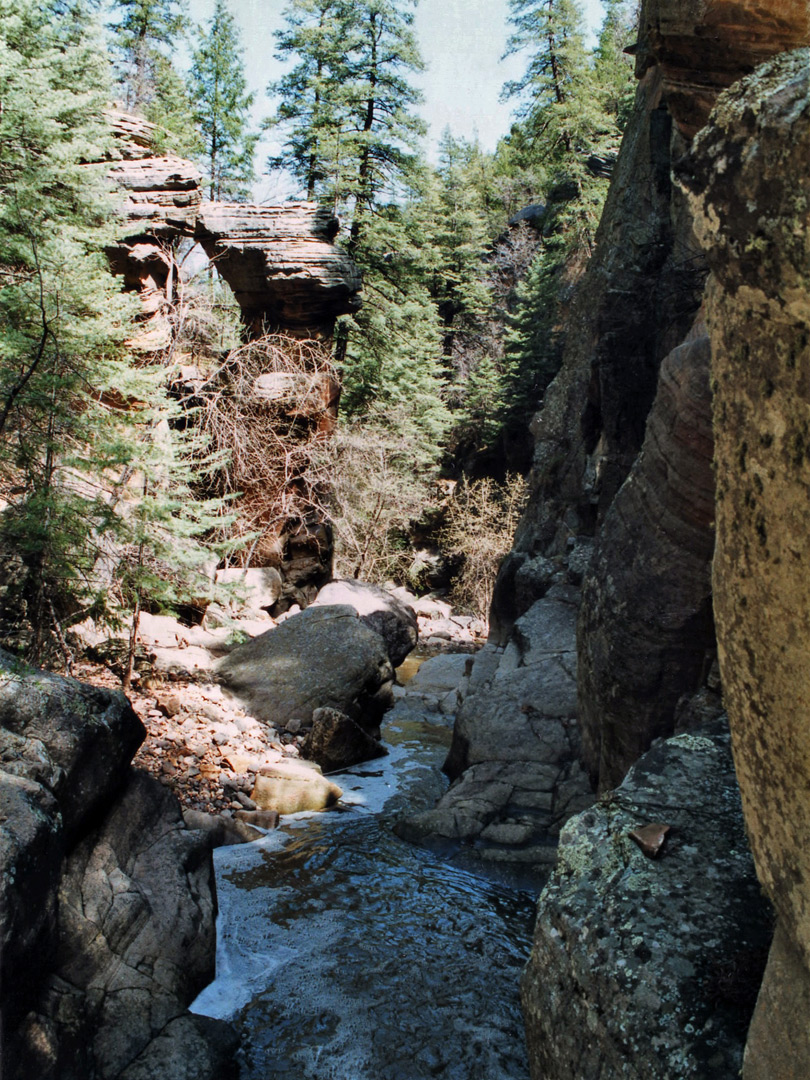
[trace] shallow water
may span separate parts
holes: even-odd
[[[334,778],[345,789],[341,809],[324,815],[300,815],[259,843],[220,849],[215,853],[219,896],[217,979],[192,1006],[196,1012],[232,1019],[242,1033],[242,1080],[429,1080],[525,1080],[528,1076],[518,995],[519,973],[529,953],[535,894],[502,884],[397,839],[390,827],[403,811],[413,812],[433,804],[444,786],[439,771],[451,735],[445,718],[417,713],[405,698],[389,716],[382,732],[391,755]]]

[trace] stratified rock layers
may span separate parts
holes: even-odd
[[[162,244],[183,237],[198,240],[234,293],[252,336],[276,330],[307,336],[330,335],[336,318],[359,307],[360,277],[354,262],[333,244],[339,225],[333,214],[313,203],[287,203],[275,206],[203,202],[200,171],[190,162],[175,156],[154,156],[148,148],[155,128],[136,117],[111,111],[107,115],[123,158],[111,166],[110,176],[124,192],[122,241],[111,254],[114,270],[125,274],[130,285],[142,280],[152,289],[151,276],[163,261],[165,270],[157,274],[158,284],[164,288],[172,268]]]
[[[277,328],[314,336],[326,325],[330,330],[336,316],[358,309],[360,278],[354,263],[332,243],[338,229],[338,222],[330,212],[312,203],[289,203],[279,206],[263,206],[219,203],[203,203],[194,234],[236,296],[245,321],[254,333]]]
[[[747,846],[727,729],[720,724],[657,743],[632,769],[621,786],[601,803],[572,819],[561,833],[558,864],[540,898],[533,952],[521,983],[532,1076],[549,1080],[648,1080],[652,1079],[733,1080],[739,1075],[745,1032],[768,947],[770,923]],[[670,826],[658,858],[646,856],[630,834],[653,822]]]
[[[655,738],[674,734],[676,705],[683,694],[699,690],[714,652],[714,630],[711,607],[710,563],[714,544],[714,485],[712,466],[711,396],[709,389],[709,343],[704,324],[699,321],[685,342],[666,357],[660,373],[658,393],[649,417],[642,451],[608,512],[583,587],[579,633],[579,715],[582,728],[584,760],[594,782],[602,791],[615,786]]]
[[[750,1078],[810,1076],[810,1037],[805,1016],[797,1033],[792,1001],[810,998],[810,730],[807,720],[810,697],[810,553],[810,174],[810,52],[804,48],[769,63],[724,96],[707,131],[698,139],[681,177],[693,196],[713,272],[707,294],[707,313],[712,341],[717,479],[717,548],[713,567],[719,658],[747,824],[759,876],[779,914],[781,960],[770,965],[763,994],[772,1046],[763,1046],[764,1023],[754,1024],[760,1037],[744,1073]],[[767,983],[791,971],[792,987],[779,989]],[[791,1056],[780,1058],[780,1046],[792,1045]]]

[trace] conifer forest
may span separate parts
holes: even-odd
[[[500,554],[532,455],[528,425],[560,363],[565,297],[587,263],[631,97],[631,61],[621,52],[632,31],[632,4],[611,0],[595,47],[586,48],[581,15],[573,0],[511,0],[509,50],[525,59],[525,75],[502,90],[514,107],[514,123],[493,154],[446,129],[431,165],[414,77],[422,68],[411,0],[290,0],[272,48],[285,73],[268,86],[266,120],[282,150],[269,160],[258,160],[239,31],[225,0],[205,25],[193,26],[180,0],[123,0],[107,5],[89,0],[1,0],[0,158],[0,552],[5,568],[0,610],[4,640],[33,660],[60,654],[71,626],[87,618],[127,623],[140,609],[175,611],[193,601],[213,560],[238,565],[247,559],[258,527],[243,499],[260,485],[277,513],[304,514],[316,503],[334,530],[336,557],[344,574],[416,585],[426,570],[413,553],[413,535],[428,535],[443,553],[463,603],[485,613],[486,600],[462,569],[483,554],[470,549],[471,530]],[[340,421],[329,441],[280,449],[298,455],[296,498],[246,458],[268,456],[257,445],[248,453],[210,419],[210,404],[176,392],[179,364],[214,359],[245,343],[238,308],[214,266],[187,276],[181,240],[170,253],[185,286],[163,298],[169,332],[158,350],[138,350],[141,311],[106,257],[120,226],[120,207],[109,164],[117,155],[106,114],[113,105],[150,122],[152,152],[181,156],[197,164],[209,199],[248,202],[257,175],[284,169],[300,198],[327,207],[341,222],[335,242],[356,263],[362,277],[362,305],[339,319],[331,340],[312,345],[340,383]],[[275,344],[294,366],[298,342]],[[274,439],[295,443],[295,434],[274,432]],[[458,493],[448,502],[439,480]]]

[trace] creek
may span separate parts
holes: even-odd
[[[518,991],[520,972],[529,954],[536,893],[527,882],[494,877],[459,852],[437,853],[412,846],[393,835],[396,818],[432,806],[445,786],[439,770],[452,734],[447,718],[414,705],[406,695],[388,715],[382,731],[390,755],[335,777],[345,793],[337,811],[284,818],[282,827],[258,842],[215,851],[219,900],[217,977],[191,1007],[197,1013],[230,1019],[241,1033],[241,1080],[527,1080],[528,1072]]]

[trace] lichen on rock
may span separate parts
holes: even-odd
[[[568,822],[561,834],[557,867],[540,897],[533,953],[521,983],[532,1075],[549,1080],[591,1077],[646,1079],[683,1077],[728,1080],[738,1076],[746,1031],[770,940],[771,924],[767,902],[761,896],[746,839],[726,727],[719,723],[705,730],[658,742],[630,771],[620,787]],[[634,830],[648,822],[664,822],[671,826],[658,858],[646,856],[630,836]]]

